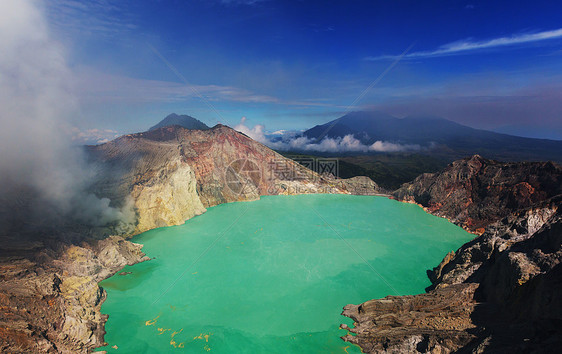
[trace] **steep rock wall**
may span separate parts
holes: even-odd
[[[139,233],[159,227],[182,224],[187,220],[206,211],[197,193],[197,182],[194,172],[188,164],[176,159],[163,166],[159,173],[146,183],[145,185],[137,184],[133,186],[130,196],[134,202],[134,208],[137,213],[137,223],[134,233]]]

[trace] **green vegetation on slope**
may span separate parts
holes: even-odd
[[[393,190],[398,188],[402,184],[411,181],[422,173],[431,173],[436,172],[444,168],[450,162],[448,159],[420,154],[406,153],[383,153],[367,155],[337,157],[339,164],[339,178],[348,178],[356,176],[366,176],[370,178],[380,186],[388,190]],[[296,160],[310,158],[327,158],[324,156],[320,156],[279,152],[286,157],[295,159]]]

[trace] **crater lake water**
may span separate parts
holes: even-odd
[[[224,204],[210,208],[204,214],[188,220],[184,225],[151,230],[135,237],[132,241],[144,244],[143,250],[152,260],[124,268],[125,275],[116,275],[99,283],[109,294],[102,306],[102,313],[109,314],[105,339],[108,344],[104,349],[111,353],[215,352],[220,353],[361,353],[358,348],[339,339],[348,332],[338,329],[341,323],[353,324],[351,320],[340,315],[343,306],[385,296],[422,293],[430,284],[425,271],[435,267],[448,251],[455,250],[474,236],[444,219],[430,215],[417,205],[402,203],[382,197],[339,195],[301,195],[297,196],[266,196],[257,201]]]

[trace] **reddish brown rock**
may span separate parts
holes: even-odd
[[[551,162],[537,162],[503,163],[486,159],[476,155],[472,157],[454,162],[441,172],[421,175],[411,182],[403,185],[392,194],[399,200],[410,201],[420,204],[433,214],[444,217],[461,226],[473,232],[486,226],[521,209],[525,209],[562,193],[562,171],[561,167]]]

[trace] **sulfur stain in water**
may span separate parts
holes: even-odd
[[[155,324],[157,321],[157,320],[160,316],[159,314],[157,317],[151,320],[147,320],[145,323],[146,326],[150,326]]]
[[[179,307],[174,305],[169,305],[169,306],[172,311],[176,311],[181,310],[183,311],[187,309],[188,306],[189,308],[189,306],[187,303],[186,305],[180,306]]]
[[[183,331],[183,328],[178,331],[174,331],[171,335],[170,345],[174,347],[175,348],[183,348],[184,346],[184,342],[177,343],[174,339],[175,336]]]
[[[206,333],[201,333],[200,335],[193,338],[195,340],[200,339],[202,339],[200,340],[205,339],[206,342],[208,342],[209,338],[212,334],[213,333],[204,334]]]
[[[176,335],[182,332],[183,330],[183,328],[178,331],[174,331],[171,335],[171,339],[172,338]]]
[[[166,332],[172,330],[169,328],[158,328],[158,330],[159,334],[157,335],[161,335],[165,333]]]

